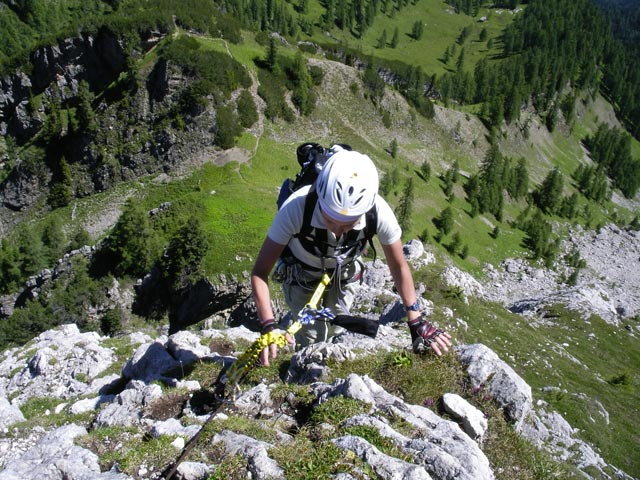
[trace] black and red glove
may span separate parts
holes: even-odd
[[[429,349],[432,343],[436,341],[436,337],[444,333],[444,331],[423,319],[422,315],[407,322],[411,333],[413,351],[416,353],[421,353]]]

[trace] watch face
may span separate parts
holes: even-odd
[[[419,303],[416,301],[413,305],[405,307],[407,311],[418,311],[419,309]]]

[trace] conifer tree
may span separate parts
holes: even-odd
[[[391,157],[395,159],[397,155],[398,145],[398,143],[396,139],[392,139],[392,140],[389,148]]]
[[[538,207],[545,213],[557,213],[561,203],[563,190],[563,181],[562,174],[556,166],[547,175],[535,193],[534,198]]]
[[[240,95],[237,102],[237,108],[239,121],[243,128],[247,128],[251,127],[259,119],[256,105],[251,94],[248,90],[243,90]]]
[[[386,47],[387,41],[387,34],[386,29],[384,29],[381,35],[378,39],[377,43],[377,47],[378,49],[382,49]]]
[[[238,117],[234,110],[231,106],[223,106],[218,108],[217,112],[216,125],[217,129],[214,143],[218,146],[224,149],[228,149],[234,146],[237,138],[241,134],[242,130]]]
[[[93,110],[92,103],[94,96],[90,89],[89,85],[85,80],[81,80],[78,86],[78,97],[77,95],[78,105],[76,115],[80,131],[91,133],[96,131],[97,127],[95,117],[95,113]]]
[[[412,30],[411,36],[412,36],[414,40],[419,40],[421,39],[424,32],[424,25],[422,21],[420,20],[416,20],[413,25]]]
[[[396,26],[394,30],[394,31],[391,42],[390,44],[391,48],[395,48],[398,46],[399,40],[399,28]]]
[[[428,182],[431,176],[431,167],[428,161],[426,160],[421,164],[420,171],[420,172],[425,182]]]
[[[191,216],[183,227],[179,229],[171,239],[160,264],[163,278],[167,281],[171,291],[177,293],[191,286],[204,277],[203,260],[209,248],[209,244],[201,224],[196,216]]]
[[[105,252],[110,260],[109,269],[117,276],[129,275],[139,277],[145,274],[154,262],[157,255],[157,242],[146,212],[138,201],[128,200],[117,222],[106,241]]]
[[[22,223],[18,228],[16,237],[17,254],[16,259],[22,274],[28,276],[37,273],[46,263],[45,253],[40,235],[36,232],[34,228]]]
[[[63,230],[62,222],[58,216],[51,216],[45,223],[41,236],[44,250],[44,256],[48,265],[53,265],[61,256],[64,251],[66,243],[66,236]]]
[[[64,207],[70,203],[73,198],[72,181],[72,176],[70,167],[66,161],[65,157],[61,157],[58,162],[59,175],[58,173],[59,180],[51,187],[49,195],[49,204],[54,208]]]
[[[269,42],[266,53],[265,63],[268,69],[274,74],[277,67],[277,46],[276,41],[274,37],[270,37]]]
[[[411,216],[413,212],[414,190],[413,177],[409,177],[406,181],[402,196],[399,201],[399,205],[396,209],[396,213],[400,227],[406,232],[411,226]]]
[[[514,172],[510,186],[511,187],[507,189],[512,197],[517,200],[523,197],[527,194],[528,190],[529,179],[528,172],[526,165],[526,161],[524,157],[521,157],[519,160]]]
[[[456,71],[459,73],[463,71],[465,58],[465,48],[463,47],[460,51],[458,58],[456,62]]]
[[[449,234],[452,230],[454,225],[453,214],[453,210],[448,206],[441,211],[439,216],[434,219],[434,223],[439,231],[444,235]]]
[[[9,242],[7,238],[3,238],[0,242],[0,293],[5,294],[16,290],[18,284],[22,277],[18,256],[18,252],[14,245]]]

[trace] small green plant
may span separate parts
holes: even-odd
[[[313,411],[310,418],[312,422],[317,424],[324,423],[328,423],[334,425],[338,425],[346,419],[358,414],[366,413],[370,410],[370,406],[354,399],[339,396],[331,398],[327,401],[317,406]]]
[[[109,336],[113,335],[117,333],[121,330],[123,322],[124,314],[123,310],[119,307],[114,307],[116,308],[109,309],[102,317],[100,321],[100,328],[103,334]]]
[[[465,297],[465,293],[462,287],[458,286],[451,286],[450,288],[445,291],[445,296],[448,298],[455,299],[459,301],[464,301]]]
[[[402,368],[411,367],[413,363],[413,357],[405,351],[395,354],[392,360],[392,363],[394,366]]]

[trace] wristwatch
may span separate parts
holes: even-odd
[[[408,313],[409,311],[413,311],[417,312],[420,311],[420,305],[417,299],[416,302],[413,304],[409,306],[405,306],[405,309]]]

